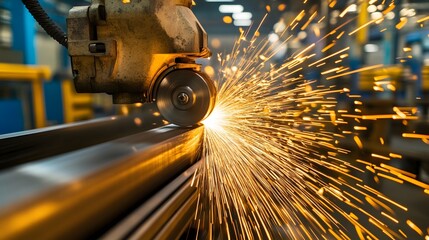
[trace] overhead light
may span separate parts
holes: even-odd
[[[274,25],[273,29],[275,33],[280,33],[284,31],[285,29],[286,31],[286,26],[283,20],[280,20],[278,23],[274,24]]]
[[[244,20],[251,19],[252,17],[252,13],[248,12],[240,12],[238,13],[233,13],[232,17],[236,20]]]
[[[373,12],[372,14],[371,12],[371,16],[370,14],[372,20],[382,19],[383,17],[383,13],[379,12]]]
[[[236,26],[245,27],[250,26],[252,22],[250,19],[245,19],[241,20],[235,20],[233,24]]]
[[[234,0],[204,0],[207,2],[234,2]]]
[[[404,8],[400,10],[400,16],[407,16],[408,14],[408,8]]]
[[[285,31],[286,27],[286,26],[283,20],[280,21],[275,24],[274,23],[273,29],[275,33],[280,33],[284,31]]]
[[[272,43],[273,43],[277,42],[280,38],[279,37],[276,33],[270,33],[268,36],[268,40]]]
[[[244,9],[245,8],[241,5],[220,5],[219,7],[219,11],[222,13],[239,13],[243,11]]]
[[[377,7],[375,5],[371,5],[369,6],[368,6],[367,10],[369,13],[373,13],[373,12],[377,11]]]
[[[386,17],[387,19],[392,20],[395,18],[395,13],[393,11],[388,13],[387,12]]]
[[[374,53],[379,51],[379,49],[378,45],[374,44],[366,44],[364,47],[364,51],[368,53]]]

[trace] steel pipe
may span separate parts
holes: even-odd
[[[146,199],[192,165],[199,157],[203,131],[202,126],[191,128],[179,128],[172,126],[166,126],[56,157],[13,168],[0,174],[0,225],[2,229],[0,233],[0,239],[30,239],[36,237],[42,239],[72,239],[93,238],[101,235],[100,228],[105,230],[113,223],[131,212]],[[21,202],[16,199],[26,199]]]

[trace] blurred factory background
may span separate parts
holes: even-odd
[[[364,149],[357,149],[354,141],[350,138],[350,148],[370,153],[375,149],[388,154],[394,152],[401,155],[403,159],[393,164],[418,176],[420,180],[429,183],[429,139],[417,139],[403,138],[402,133],[406,132],[410,133],[429,134],[429,24],[418,21],[429,15],[429,2],[425,0],[394,0],[397,7],[386,16],[387,20],[360,31],[355,35],[343,37],[338,40],[336,35],[332,35],[325,39],[326,44],[316,52],[322,58],[333,53],[330,44],[335,41],[337,46],[350,47],[349,55],[342,64],[352,70],[375,64],[384,64],[385,68],[338,78],[328,84],[334,84],[340,88],[349,88],[351,93],[362,96],[363,113],[395,113],[394,106],[414,108],[420,119],[411,121],[390,119],[368,122],[362,138]],[[125,105],[114,105],[107,94],[77,94],[74,89],[68,53],[65,49],[47,35],[18,0],[0,0],[0,134],[4,134],[117,115],[127,115],[133,112],[146,111],[141,109],[141,104]],[[195,0],[193,11],[209,35],[209,46],[213,53],[212,58],[200,60],[205,72],[216,80],[218,68],[217,54],[228,54],[232,49],[241,29],[245,29],[253,23],[258,24],[264,17],[266,12],[271,12],[259,30],[261,36],[267,36],[273,45],[277,43],[288,22],[292,21],[303,9],[296,8],[293,0]],[[372,4],[350,5],[349,1],[336,1],[335,7],[328,7],[332,1],[318,0],[309,0],[308,7],[322,12],[329,24],[313,21],[304,29],[299,28],[292,30],[296,37],[281,49],[273,59],[273,63],[283,62],[299,49],[316,41],[339,25],[348,20],[355,19],[356,23],[351,25],[351,29],[371,19],[378,19],[385,9]],[[52,0],[40,0],[41,4],[54,21],[66,30],[66,18],[70,7],[80,5],[88,5],[90,1]],[[322,74],[321,69],[308,67],[305,72],[309,79],[317,79]],[[351,103],[345,99],[338,98],[340,106],[351,110],[361,103]],[[384,76],[385,84],[375,81],[375,76]],[[346,7],[348,13],[345,18],[340,17]],[[146,124],[132,119],[133,124],[138,125]],[[421,223],[425,221],[424,216],[418,216]],[[428,203],[426,199],[419,202]]]
[[[70,61],[67,51],[47,35],[35,21],[20,1],[0,0],[0,134],[9,133],[43,127],[138,111],[141,105],[112,105],[110,97],[105,94],[75,94],[70,67]],[[383,112],[396,106],[415,106],[419,108],[420,120],[409,124],[393,120],[378,121],[368,128],[368,140],[378,141],[375,136],[393,137],[407,128],[407,132],[426,133],[429,119],[429,27],[418,20],[429,14],[429,3],[424,0],[399,0],[395,1],[397,7],[386,16],[387,20],[360,31],[353,37],[343,37],[338,41],[334,35],[325,39],[325,47],[317,50],[320,59],[332,53],[331,42],[336,42],[336,46],[350,46],[350,53],[342,64],[352,70],[376,64],[385,64],[384,70],[376,70],[344,77],[330,84],[349,88],[353,94],[361,95],[365,106],[375,113]],[[315,9],[328,19],[329,24],[312,22],[303,30],[298,28],[291,31],[296,37],[281,49],[273,59],[274,64],[282,62],[299,49],[312,43],[331,31],[343,21],[355,19],[355,23],[350,25],[350,29],[369,20],[379,18],[383,9],[376,5],[366,4],[358,6],[347,1],[336,1],[334,8],[328,7],[329,1],[309,1],[306,5],[310,9],[302,9],[300,5],[289,1],[271,0],[258,1],[230,0],[196,0],[193,11],[208,33],[210,49],[214,52],[210,60],[201,60],[206,73],[215,78],[219,68],[217,58],[217,53],[226,54],[230,52],[239,34],[240,28],[245,29],[253,23],[259,23],[267,11],[270,12],[259,32],[262,36],[266,35],[274,44],[278,44],[279,33],[283,32],[288,22],[292,21],[301,11]],[[71,6],[87,5],[90,1],[68,1],[42,0],[41,4],[56,23],[66,30],[66,17]],[[317,78],[321,73],[321,68],[314,69],[310,67],[306,70],[308,79]],[[407,150],[414,156],[425,156],[421,149],[428,146],[410,144],[418,150]],[[374,81],[374,76],[388,75],[389,84],[380,85]],[[346,19],[340,16],[347,7]],[[405,146],[392,140],[385,142]]]
[[[58,44],[44,32],[19,1],[0,0],[0,71],[1,75],[0,108],[0,133],[7,133],[95,118],[127,111],[111,104],[109,98],[102,94],[74,94],[68,52]],[[368,100],[382,104],[379,100],[383,100],[385,105],[378,106],[384,108],[389,104],[418,104],[422,110],[422,120],[428,118],[427,113],[428,104],[423,97],[429,90],[428,70],[429,60],[429,43],[427,27],[420,27],[419,19],[428,14],[429,8],[426,0],[398,0],[396,9],[387,15],[388,20],[359,32],[358,37],[343,38],[336,45],[351,46],[351,53],[344,65],[354,69],[368,65],[385,64],[389,75],[394,81],[382,92],[375,91],[373,77],[378,73],[372,72],[353,76],[351,81],[347,81],[346,87],[350,87],[353,93],[360,94]],[[253,22],[257,23],[261,21],[270,5],[270,15],[262,26],[260,32],[274,42],[279,38],[278,33],[282,32],[286,26],[302,9],[287,1],[278,1],[202,0],[197,2],[193,10],[209,35],[209,45],[215,56],[219,53],[229,53],[239,33],[239,28],[246,28]],[[337,26],[342,11],[350,4],[346,1],[338,1],[334,8],[329,8],[326,1],[309,1],[308,8],[318,8],[329,20],[330,25],[313,23],[303,31],[297,28],[293,31],[298,37],[278,53],[274,60],[282,62],[298,49],[313,42]],[[66,1],[44,0],[40,2],[48,14],[65,30],[67,12],[72,6],[88,4],[88,1]],[[374,5],[368,5],[365,9],[358,11],[356,4],[348,9],[348,19],[356,17],[360,21],[378,18],[383,10]],[[207,73],[214,76],[217,68],[216,59],[203,61]],[[309,68],[308,73],[311,77],[320,74]],[[319,53],[328,55],[330,50],[326,49]],[[335,39],[326,39],[326,46]],[[401,17],[407,17],[407,22],[401,22]]]

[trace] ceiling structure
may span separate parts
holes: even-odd
[[[251,19],[254,24],[259,24],[267,12],[266,6],[270,6],[271,10],[266,20],[261,29],[261,33],[268,34],[273,30],[273,25],[280,19],[283,14],[298,14],[302,9],[303,5],[301,2],[297,3],[298,0],[194,0],[197,4],[192,8],[195,14],[209,35],[211,34],[222,35],[238,34],[238,27],[232,23],[227,24],[222,20],[226,16],[232,17],[232,13],[222,13],[218,10],[220,5],[243,5],[243,12],[249,12],[253,15]],[[428,0],[393,0],[402,4],[402,8],[410,8],[414,9],[418,15],[425,14],[427,15],[429,11],[429,4]],[[309,8],[328,0],[307,0],[305,5]],[[337,2],[337,9],[345,9],[351,1],[343,0]],[[283,5],[287,6],[284,9],[278,6]]]
[[[203,26],[209,34],[237,34],[239,26],[235,26],[234,22],[227,24],[222,20],[226,16],[232,17],[233,13],[221,13],[218,8],[222,5],[243,5],[243,12],[248,12],[252,14],[251,21],[256,24],[259,24],[267,12],[267,6],[270,6],[271,10],[266,20],[261,29],[261,32],[271,32],[273,26],[280,18],[284,11],[288,11],[288,6],[286,5],[286,9],[279,11],[279,4],[286,4],[286,0],[223,0],[225,1],[219,0],[196,0],[196,6],[193,7],[193,11]],[[246,28],[245,24],[243,27]]]

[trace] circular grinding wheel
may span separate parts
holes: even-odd
[[[184,126],[190,126],[200,122],[209,116],[215,105],[216,91],[212,81],[203,73],[194,71],[187,69],[174,70],[168,74],[161,80],[157,93],[156,100],[157,106],[162,116],[168,121],[177,125]]]

